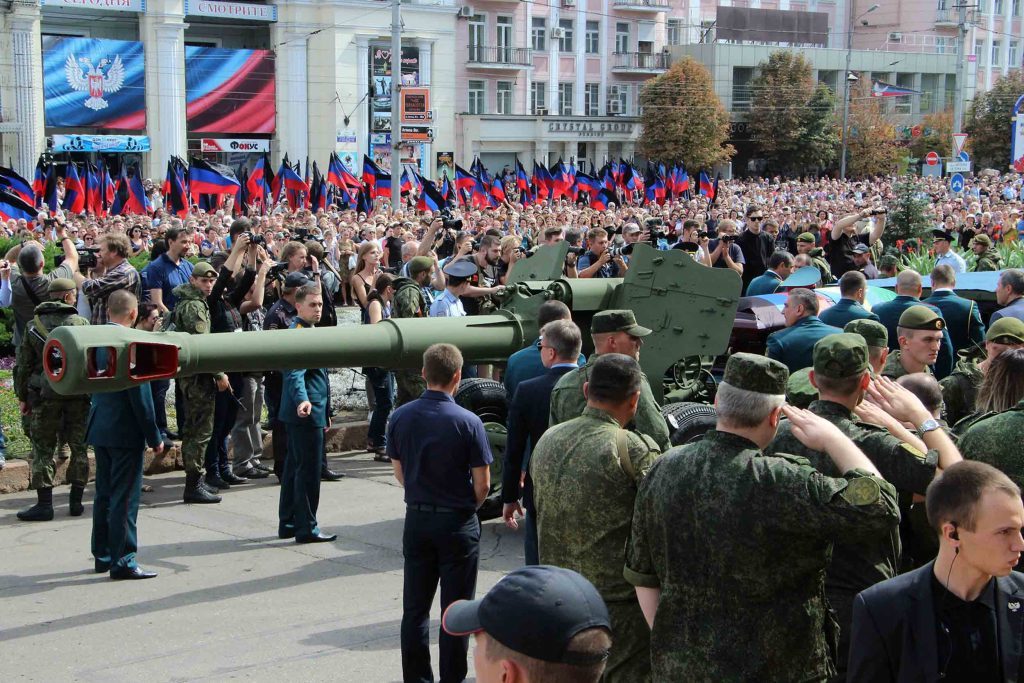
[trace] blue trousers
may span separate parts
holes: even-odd
[[[314,535],[320,531],[316,517],[319,502],[324,438],[323,428],[313,425],[285,423],[288,436],[288,448],[281,477],[281,485],[279,503],[279,531],[294,529],[296,539]]]
[[[373,410],[368,429],[368,443],[375,447],[386,447],[386,424],[392,410],[392,388],[391,373],[382,368],[368,367],[363,370],[372,388],[375,399],[375,406]]]
[[[213,431],[211,438],[207,445],[204,458],[204,465],[206,472],[219,475],[230,469],[227,452],[227,439],[236,421],[238,412],[238,397],[242,391],[243,376],[239,373],[228,373],[231,391],[218,392],[215,397]]]
[[[143,477],[143,462],[144,450],[140,448],[120,448],[95,446],[95,494],[91,543],[94,558],[110,563],[112,568],[135,566],[135,557],[138,549],[137,530],[137,520]]]

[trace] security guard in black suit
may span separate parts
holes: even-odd
[[[151,389],[148,383],[118,392],[99,393],[92,396],[88,420],[86,441],[94,447],[96,470],[92,536],[91,543],[97,573],[110,572],[110,578],[116,580],[153,578],[157,573],[145,571],[136,564],[137,540],[137,520],[142,484],[144,452],[147,444],[158,454],[163,450],[163,438],[157,425]],[[108,324],[132,327],[139,311],[136,297],[127,290],[116,290],[108,299]],[[102,365],[107,359],[98,351],[96,365]]]
[[[281,479],[278,534],[280,538],[294,538],[299,543],[331,542],[337,536],[324,534],[319,529],[316,517],[319,501],[321,477],[321,456],[324,446],[324,434],[330,426],[330,390],[327,370],[322,368],[284,371],[282,392],[278,419],[285,424],[288,436],[288,448]],[[312,328],[319,322],[324,305],[319,286],[315,284],[305,284],[294,293],[297,314],[290,327],[295,329]]]

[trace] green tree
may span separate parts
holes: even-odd
[[[929,151],[936,151],[941,156],[948,156],[952,151],[952,136],[953,114],[951,110],[930,114],[923,117],[920,125],[921,135],[912,138],[908,150],[912,157],[922,161]]]
[[[880,101],[870,97],[868,87],[862,86],[851,92],[847,162],[848,177],[860,177],[892,173],[904,151],[896,142],[894,126],[884,113]]]
[[[819,166],[821,159],[828,160],[834,134],[830,134],[832,111],[827,87],[816,87],[811,64],[799,51],[779,50],[770,54],[767,60],[759,65],[759,73],[751,84],[753,93],[751,110],[748,119],[752,138],[760,156],[767,161],[769,170],[777,172],[801,171],[810,166]]]
[[[890,205],[885,228],[885,239],[888,245],[893,245],[898,241],[905,241],[911,239],[919,239],[925,236],[931,226],[928,219],[929,201],[921,192],[917,179],[911,176],[905,176],[894,185],[894,199]]]
[[[691,169],[707,168],[731,158],[736,150],[726,142],[729,135],[729,115],[714,91],[711,77],[706,67],[691,57],[684,57],[663,74],[647,83],[640,93],[642,129],[638,143],[638,152],[650,160],[668,163],[682,162]]]
[[[1010,165],[1012,124],[1011,120],[1013,107],[1016,101],[1024,92],[1024,76],[1019,69],[996,80],[991,90],[977,95],[970,105],[965,122],[965,131],[969,136],[967,144],[977,168],[988,167],[1004,170]]]
[[[803,108],[801,118],[801,128],[797,148],[793,157],[796,166],[801,170],[811,168],[825,168],[832,164],[838,157],[840,146],[839,130],[835,118],[835,98],[830,88],[823,83],[818,83],[810,99]]]

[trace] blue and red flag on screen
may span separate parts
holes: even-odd
[[[34,193],[33,188],[26,179],[22,177],[12,169],[0,166],[0,188],[6,189],[19,197],[27,203],[34,204]]]
[[[203,194],[219,195],[224,194],[236,194],[239,182],[232,169],[224,165],[200,159],[194,158],[189,165],[188,174],[189,190],[191,197],[195,198]]]
[[[23,219],[31,223],[37,219],[37,213],[31,203],[25,201],[18,195],[10,191],[9,188],[0,188],[0,220],[18,220]]]
[[[86,212],[90,212],[100,218],[104,209],[100,183],[100,176],[96,165],[92,163],[87,163],[85,167],[84,180],[86,199]]]
[[[77,166],[74,162],[69,162],[66,167],[65,186],[65,193],[62,205],[62,208],[74,214],[80,214],[85,212],[86,203],[85,188],[78,173]]]

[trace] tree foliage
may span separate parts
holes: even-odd
[[[928,217],[929,201],[923,194],[917,179],[911,176],[904,176],[895,184],[894,189],[895,198],[890,207],[886,222],[885,237],[887,243],[892,244],[925,236],[931,226]]]
[[[951,110],[926,115],[922,119],[920,126],[922,134],[912,138],[909,147],[910,155],[922,161],[929,151],[935,151],[941,156],[949,156],[952,151],[952,140],[953,114]]]
[[[977,168],[990,167],[1005,171],[1010,163],[1012,124],[1011,120],[1013,107],[1016,101],[1024,92],[1024,74],[1019,70],[1015,70],[995,81],[991,90],[977,95],[971,104],[965,119],[965,132],[969,134],[967,144]]]
[[[863,86],[851,92],[847,162],[847,177],[858,177],[888,174],[895,168],[904,150],[896,143],[894,126],[884,113],[881,102],[869,96],[868,88]]]
[[[729,115],[714,90],[710,73],[701,63],[691,57],[686,57],[676,63],[665,73],[647,83],[640,93],[642,131],[638,143],[638,152],[652,161],[676,162],[681,161],[691,169],[706,168],[731,158],[735,151],[727,142],[729,134]]]
[[[759,74],[752,82],[752,105],[748,120],[753,140],[760,157],[767,161],[769,170],[777,172],[797,172],[826,165],[835,157],[838,140],[834,120],[834,101],[827,86],[815,83],[811,64],[801,53],[785,50],[779,50],[770,54],[767,60],[759,65]]]

